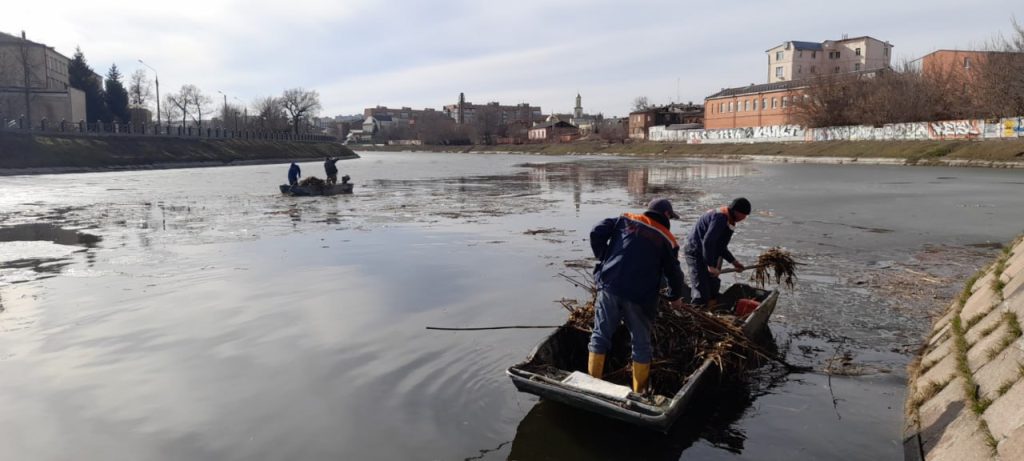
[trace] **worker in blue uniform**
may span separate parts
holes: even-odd
[[[298,179],[301,175],[301,171],[299,166],[294,162],[292,162],[289,169],[288,174],[288,180],[290,185],[294,186],[298,184]]]
[[[588,349],[588,373],[596,378],[602,378],[605,358],[611,346],[611,340],[622,320],[630,332],[632,351],[633,390],[639,393],[646,390],[652,357],[651,326],[657,315],[660,288],[663,277],[668,281],[670,303],[678,309],[685,289],[684,277],[678,257],[679,245],[670,230],[670,218],[679,218],[668,199],[654,199],[643,214],[624,213],[620,217],[604,219],[592,229],[590,237],[593,254],[600,260],[594,274],[599,291],[595,307],[595,323]]]
[[[740,197],[733,200],[730,205],[710,210],[703,214],[694,225],[686,240],[683,251],[688,267],[687,273],[691,286],[691,303],[712,309],[716,308],[721,282],[719,278],[722,260],[731,263],[738,272],[745,270],[745,266],[735,258],[728,248],[737,224],[745,219],[751,212],[751,203],[746,198]]]

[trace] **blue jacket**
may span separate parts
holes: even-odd
[[[710,210],[700,217],[694,225],[693,230],[688,236],[684,250],[685,254],[692,257],[701,262],[704,266],[717,266],[719,257],[723,258],[730,263],[735,262],[735,258],[728,249],[728,245],[734,232],[735,224],[730,222],[730,218],[727,206],[722,208]],[[706,271],[706,267],[700,268]]]
[[[289,169],[288,176],[289,184],[295,183],[301,175],[300,168],[296,163],[292,163]]]
[[[684,280],[678,257],[678,244],[669,230],[669,220],[662,215],[652,212],[647,212],[642,215],[627,213],[618,218],[609,218],[602,221],[592,229],[590,236],[593,253],[601,261],[595,271],[595,278],[600,289],[625,298],[649,309],[655,309],[661,281],[663,276],[667,278],[671,290],[670,299],[677,299],[683,294]]]

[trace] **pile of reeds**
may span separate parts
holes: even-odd
[[[653,354],[650,376],[650,390],[657,395],[672,396],[684,386],[687,378],[708,358],[712,358],[720,369],[735,373],[742,372],[748,354],[743,347],[744,338],[736,336],[739,330],[729,327],[728,320],[720,320],[691,306],[674,309],[665,301],[661,301],[651,335]],[[625,326],[621,325],[613,337],[612,346],[606,359],[604,380],[630,387],[632,374],[630,336]],[[588,303],[571,306],[567,325],[589,332],[594,325],[594,301]]]
[[[299,186],[306,187],[317,193],[323,193],[328,184],[325,181],[314,176],[310,176],[303,179],[299,182]]]
[[[794,261],[790,253],[778,247],[772,247],[758,257],[754,272],[751,278],[756,285],[763,287],[772,280],[776,283],[783,283],[790,289],[794,288],[794,283],[796,279],[795,269],[798,263]]]

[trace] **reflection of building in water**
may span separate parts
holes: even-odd
[[[701,179],[712,179],[745,176],[749,175],[753,170],[750,165],[742,164],[719,164],[711,163],[707,164],[690,165],[683,167],[654,167],[630,169],[627,173],[627,190],[633,199],[638,200],[646,199],[648,194],[680,187],[684,182]]]

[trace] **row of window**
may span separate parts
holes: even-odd
[[[724,102],[718,104],[717,113],[722,113],[743,112],[774,109],[785,108],[790,105],[790,97],[785,96],[781,98],[772,97],[771,99],[763,98],[759,100],[756,98],[739,101],[724,103]],[[710,105],[712,113],[716,113],[714,104]],[[792,102],[796,102],[798,96],[792,96]],[[809,95],[803,95],[804,100],[808,99]]]

